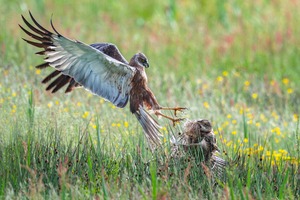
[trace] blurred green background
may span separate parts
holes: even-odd
[[[39,1],[19,1],[1,2],[1,43],[1,59],[4,64],[20,63],[27,66],[36,62],[38,58],[31,56],[33,51],[21,41],[22,34],[17,24],[22,23],[20,13],[28,17],[28,9],[44,26],[49,27],[49,21],[53,13],[54,23],[59,31],[66,36],[80,40],[86,43],[108,41],[116,44],[128,60],[136,51],[143,51],[149,58],[153,68],[148,73],[162,76],[168,72],[179,78],[189,79],[190,80],[227,70],[234,70],[244,74],[251,74],[261,77],[274,77],[279,79],[287,76],[296,81],[300,72],[299,65],[299,50],[298,46],[299,40],[299,1],[270,1],[266,0],[246,2],[237,0],[224,1],[220,0],[206,1],[177,1],[173,0],[141,2],[137,0],[123,1]]]
[[[33,54],[38,50],[22,41],[22,37],[28,38],[17,25],[22,23],[21,14],[29,20],[29,9],[41,25],[50,29],[51,16],[57,30],[64,36],[89,44],[97,42],[110,42],[116,44],[127,60],[138,51],[145,53],[151,65],[147,70],[149,85],[162,106],[184,106],[190,108],[182,117],[193,118],[206,118],[212,121],[220,149],[224,150],[226,160],[232,160],[238,152],[248,155],[251,165],[255,166],[258,158],[270,162],[273,167],[278,162],[299,165],[299,136],[298,129],[300,105],[300,0],[257,0],[253,1],[233,0],[166,0],[156,0],[142,2],[138,0],[118,1],[86,0],[58,0],[48,1],[36,0],[20,1],[14,0],[8,1],[0,0],[0,118],[0,144],[3,149],[8,148],[10,142],[17,142],[22,153],[22,141],[31,141],[39,143],[40,139],[54,132],[62,136],[66,144],[79,136],[86,128],[92,132],[91,137],[96,137],[96,131],[107,141],[103,148],[112,147],[108,154],[114,160],[120,154],[127,154],[126,147],[135,153],[136,142],[144,139],[140,127],[128,108],[118,109],[81,89],[75,90],[68,96],[61,91],[54,95],[44,91],[45,87],[40,82],[52,69],[37,70],[33,67],[41,63],[43,59]],[[168,135],[170,129],[180,132],[180,125],[173,129],[167,121],[160,120],[164,134]],[[287,194],[300,194],[297,185],[290,184]],[[2,192],[8,182],[14,182],[13,187],[19,183],[13,176],[2,182]],[[265,173],[254,167],[259,175],[249,174],[253,180],[258,180]],[[274,198],[273,188],[269,187],[265,196]],[[7,166],[4,162],[10,162],[10,154],[4,154],[3,167]],[[246,185],[253,190],[259,188],[255,181]],[[274,175],[280,180],[290,176],[294,178],[292,169],[286,177]],[[37,138],[25,139],[32,130]],[[265,186],[268,181],[268,177],[260,183]],[[32,90],[34,105],[29,99]],[[240,170],[241,174],[246,174],[250,171]],[[4,169],[0,174],[9,174]],[[241,177],[232,176],[236,181]],[[252,161],[249,155],[255,155]],[[120,166],[126,166],[121,160]],[[123,172],[117,171],[117,176]],[[176,190],[171,194],[176,196]],[[32,129],[33,120],[35,125]]]

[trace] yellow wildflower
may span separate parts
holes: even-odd
[[[35,73],[38,75],[42,72],[41,71],[40,69],[36,69]]]
[[[270,131],[273,133],[274,133],[274,132],[278,135],[282,134],[281,133],[280,127],[276,127]]]
[[[297,114],[293,114],[293,121],[297,122],[299,118],[299,115]]]
[[[210,107],[208,102],[204,102],[203,105],[204,107],[208,109]]]
[[[257,99],[258,95],[257,93],[253,93],[252,96],[253,99]]]
[[[271,162],[272,167],[273,166],[275,165],[275,161],[273,159]]]
[[[82,116],[82,118],[87,118],[89,116],[89,112],[87,111],[86,110]]]
[[[295,91],[291,88],[288,88],[287,91],[288,94],[291,94]]]
[[[247,118],[249,119],[253,119],[254,117],[255,116],[251,113],[247,113]]]
[[[222,124],[222,128],[223,126],[224,128],[230,124],[228,123],[230,122],[226,121]]]
[[[223,77],[222,76],[218,76],[217,78],[217,82],[222,82],[223,81]]]
[[[232,141],[228,141],[226,145],[226,146],[230,147],[231,146],[233,142]]]
[[[223,71],[222,74],[225,78],[226,77],[228,76],[228,71]]]
[[[289,153],[287,151],[283,149],[280,149],[277,151],[283,155],[287,155]]]
[[[256,127],[260,127],[262,125],[258,122],[256,122],[255,125]]]
[[[244,82],[244,86],[246,87],[250,86],[250,80],[249,82],[248,80]]]
[[[289,83],[289,79],[288,78],[284,78],[283,80],[282,78],[282,81],[284,85],[288,85]]]
[[[13,105],[12,108],[11,112],[13,113],[17,112],[16,111],[17,106],[15,105]]]
[[[162,132],[163,131],[167,131],[167,129],[164,125],[163,127],[161,127]]]

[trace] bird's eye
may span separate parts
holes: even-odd
[[[143,58],[140,58],[139,61],[141,63],[145,63],[147,61]]]

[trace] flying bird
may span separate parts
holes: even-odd
[[[66,93],[67,93],[78,87],[82,87],[94,94],[99,96],[112,103],[117,107],[122,108],[126,106],[129,99],[130,110],[137,118],[143,129],[150,146],[155,145],[159,145],[161,136],[159,123],[146,111],[149,110],[154,111],[154,115],[165,117],[174,123],[183,119],[177,118],[173,118],[162,113],[161,110],[173,110],[176,117],[176,111],[181,111],[187,108],[179,107],[172,108],[160,106],[153,93],[147,85],[147,77],[144,69],[149,67],[149,63],[147,57],[142,53],[137,53],[131,58],[129,62],[124,58],[116,46],[110,43],[97,43],[89,45],[76,40],[69,39],[60,34],[55,28],[51,18],[50,23],[54,33],[48,30],[39,24],[29,12],[33,25],[27,21],[22,14],[22,18],[24,22],[30,30],[30,31],[19,25],[22,30],[35,41],[28,40],[23,38],[26,42],[43,50],[35,53],[39,55],[45,55],[45,62],[35,67],[39,69],[43,69],[50,66],[56,69],[41,81],[45,84],[51,82],[45,90],[51,90],[53,94],[67,84]]]

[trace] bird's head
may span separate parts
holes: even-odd
[[[201,132],[205,134],[206,133],[210,133],[212,130],[212,126],[210,122],[211,121],[209,121],[205,119],[199,119],[201,120],[197,120],[197,124],[199,127]]]
[[[134,55],[132,59],[134,60],[134,61],[138,66],[148,68],[149,66],[148,60],[146,56],[142,53],[138,53]]]

